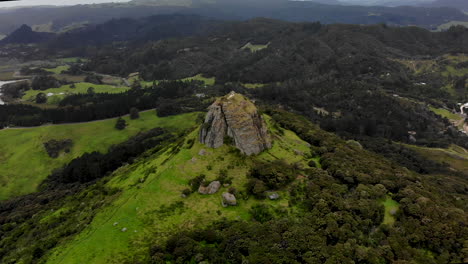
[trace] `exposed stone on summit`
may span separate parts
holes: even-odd
[[[266,123],[259,114],[255,105],[243,96],[232,91],[231,93],[217,100],[209,107],[209,111],[206,116],[205,121],[200,131],[200,142],[212,148],[217,148],[222,146],[226,137],[232,138],[235,146],[243,153],[247,155],[257,154],[266,149],[271,148],[271,140],[267,130]]]

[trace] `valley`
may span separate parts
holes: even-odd
[[[468,19],[460,9],[439,6],[440,2],[414,1],[401,8],[400,2],[360,1],[363,6],[322,1],[250,0],[184,1],[135,0],[129,2],[42,8],[36,7],[0,10],[0,34],[8,34],[0,43],[0,263],[125,263],[194,263],[198,264],[237,263],[249,264],[274,263],[417,263],[438,264],[467,262],[468,158],[468,79],[468,29],[461,25]]]

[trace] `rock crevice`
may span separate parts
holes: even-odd
[[[229,138],[238,149],[243,153],[247,155],[257,154],[266,149],[271,148],[271,141],[266,124],[253,103],[240,94],[233,92],[217,100],[210,106],[203,125],[200,131],[200,142],[210,147],[215,148],[221,147]]]

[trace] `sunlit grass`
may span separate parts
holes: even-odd
[[[127,119],[128,127],[122,131],[114,128],[116,120],[112,119],[79,124],[46,126],[23,129],[14,129],[0,130],[0,200],[37,191],[37,186],[55,169],[60,167],[87,152],[99,151],[106,152],[109,146],[122,142],[142,131],[148,130],[155,127],[166,127],[174,129],[185,129],[194,125],[197,114],[193,113],[162,118],[157,117],[155,111],[141,112],[140,118],[136,120]],[[52,139],[72,139],[74,144],[70,152],[55,159],[50,158],[46,153],[43,143]]]

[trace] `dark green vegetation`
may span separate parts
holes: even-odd
[[[193,14],[229,20],[249,19],[256,17],[265,17],[290,21],[319,21],[323,23],[347,23],[364,24],[385,23],[403,26],[416,25],[428,28],[434,28],[449,21],[468,21],[467,16],[462,12],[453,8],[401,7],[391,8],[379,6],[367,7],[344,6],[330,1],[323,1],[324,5],[313,1],[261,0],[226,0],[162,1],[158,0],[140,1],[125,3],[94,5],[84,5],[68,7],[50,8],[25,8],[3,12],[0,18],[0,34],[7,35],[23,24],[27,24],[39,31],[43,31],[56,33],[66,33],[78,31],[112,19],[125,17],[136,18],[159,14],[172,14],[176,13]],[[436,6],[451,6],[449,2],[447,5],[433,5]]]
[[[384,25],[325,25],[318,23],[291,23],[265,19],[225,23],[192,16],[177,15],[134,20],[114,20],[104,25],[83,29],[43,46],[29,46],[39,49],[35,56],[51,55],[87,56],[85,60],[23,70],[34,77],[31,81],[8,86],[6,93],[17,100],[0,108],[0,124],[21,126],[112,119],[81,124],[37,127],[24,130],[10,129],[0,131],[1,181],[16,184],[19,191],[12,191],[9,185],[1,186],[7,200],[0,202],[0,262],[12,263],[290,263],[462,263],[466,259],[468,230],[466,226],[467,195],[466,158],[468,140],[451,121],[461,116],[453,110],[461,100],[466,100],[466,55],[468,51],[468,29],[455,26],[445,32],[434,33],[415,27],[395,28]],[[256,101],[260,113],[249,103],[250,113],[263,117],[273,145],[258,155],[244,156],[232,143],[240,143],[227,136],[222,147],[213,150],[198,142],[204,117],[195,112],[206,109],[216,98],[232,91],[241,92]],[[107,38],[112,32],[107,32],[85,49],[76,46],[74,41],[99,32],[128,21],[127,31],[141,25],[141,35],[120,36],[110,45]],[[23,96],[74,89],[86,91],[67,95],[41,106],[27,105]],[[21,175],[26,163],[40,167],[40,175],[25,183]],[[220,181],[219,191],[211,195],[201,195],[198,188],[210,186],[213,181]],[[236,196],[236,206],[222,207],[221,194]],[[116,87],[122,81],[126,87],[120,92],[101,92]],[[249,130],[242,116],[235,131]],[[190,37],[172,38],[174,27]],[[27,155],[38,144],[41,152]],[[157,21],[172,28],[153,27]],[[34,189],[23,190],[32,183]]]
[[[141,132],[147,131],[157,127],[172,129],[177,128],[182,130],[192,126],[197,114],[193,113],[161,118],[157,117],[154,111],[141,112],[139,119],[132,120],[127,117],[123,117],[128,125],[125,130],[118,130],[114,128],[116,119],[103,120],[95,122],[61,125],[53,125],[30,128],[14,129],[8,129],[0,131],[0,177],[0,201],[18,196],[32,193],[38,190],[38,186],[56,169],[60,168],[86,153],[91,153],[97,151],[101,153],[106,153],[110,146],[124,142]],[[54,141],[62,142],[72,139],[73,143],[69,153],[61,151],[57,158],[50,158],[43,143]]]
[[[196,82],[166,81],[145,89],[139,88],[135,88],[119,93],[100,93],[88,92],[84,94],[73,94],[66,97],[58,103],[58,107],[48,108],[41,108],[34,106],[23,104],[0,105],[0,127],[11,126],[37,126],[46,123],[52,123],[56,124],[74,122],[83,122],[116,117],[125,115],[129,113],[131,109],[135,107],[139,109],[145,110],[157,108],[159,116],[167,116],[186,112],[203,110],[207,106],[202,99],[194,96],[196,92],[202,85]],[[47,103],[47,98],[43,92],[36,95],[36,103]]]
[[[71,139],[58,140],[52,139],[52,140],[45,142],[44,145],[48,155],[52,158],[57,158],[62,150],[67,153],[71,152],[70,151],[71,146],[72,148],[73,142]]]
[[[468,52],[468,30],[462,27],[453,27],[447,32],[434,33],[418,28],[394,28],[383,25],[365,26],[343,25],[322,25],[318,23],[303,23],[295,24],[262,19],[257,19],[248,22],[228,24],[226,29],[212,34],[208,37],[195,37],[173,40],[166,40],[144,45],[136,52],[134,47],[118,52],[109,52],[109,48],[101,49],[98,55],[85,65],[85,69],[126,76],[138,68],[142,79],[149,82],[160,79],[177,79],[198,74],[215,77],[218,89],[224,92],[234,90],[249,94],[269,104],[282,104],[305,115],[325,129],[347,138],[365,141],[370,138],[388,139],[433,147],[448,147],[452,142],[468,148],[466,137],[456,131],[446,130],[450,123],[428,109],[426,103],[450,109],[457,107],[456,103],[466,99],[468,89],[463,71],[454,69],[464,69],[460,62],[448,59],[436,69],[432,68],[422,71],[413,71],[410,62],[424,56],[440,61],[452,54]],[[251,43],[253,39],[260,44],[268,43],[268,47],[254,53],[242,48],[245,43]],[[263,84],[244,87],[244,83]],[[416,133],[413,139],[408,133]]]
[[[74,160],[67,166],[54,172],[43,185],[40,192],[10,200],[1,204],[0,221],[2,225],[0,255],[2,262],[15,262],[20,259],[29,262],[39,259],[46,252],[71,235],[75,234],[84,229],[96,213],[97,209],[113,198],[120,190],[105,187],[102,182],[95,182],[126,162],[133,163],[135,158],[150,149],[155,152],[163,148],[175,139],[175,135],[163,129],[157,128],[137,135],[126,142],[112,147],[107,154],[95,153],[86,154]],[[40,235],[41,240],[30,241],[33,234]],[[94,186],[88,183],[94,181]]]
[[[15,228],[5,230],[9,248],[21,245],[22,251],[13,251],[5,256],[5,260],[21,260],[47,259],[51,262],[78,263],[77,259],[93,262],[105,262],[112,258],[121,262],[183,263],[206,260],[212,263],[237,263],[245,259],[252,263],[320,263],[334,260],[373,263],[385,263],[414,260],[431,263],[461,262],[463,258],[463,244],[468,230],[458,222],[465,218],[465,179],[446,175],[420,175],[400,167],[375,154],[351,145],[335,136],[320,129],[302,117],[279,110],[267,110],[269,126],[276,141],[274,148],[254,158],[241,157],[232,147],[227,146],[195,159],[191,158],[204,146],[193,142],[197,133],[190,134],[163,149],[159,146],[95,184],[59,203],[47,201],[47,208],[37,216],[22,223],[21,218],[15,218]],[[239,203],[238,207],[223,209],[216,197],[204,197],[196,192],[184,199],[180,197],[180,191],[201,183],[203,178],[211,179],[224,178],[226,166]],[[249,191],[251,180],[257,180],[268,186],[265,190],[277,190],[282,198],[278,201],[270,201]],[[103,159],[89,163],[90,156],[86,155],[67,166],[66,171],[77,166],[89,169],[88,164],[109,164]],[[31,228],[43,238],[36,243],[25,244],[31,231],[22,234],[17,232]],[[303,162],[316,157],[320,158],[321,169],[304,166]],[[45,183],[49,186],[62,185],[61,180],[51,178]],[[7,213],[3,223],[19,213],[17,209]],[[291,154],[293,148],[301,148],[305,156]],[[86,182],[73,177],[64,176],[71,182]],[[208,175],[191,182],[199,172]],[[109,152],[108,157],[118,157],[120,150],[115,153]],[[121,146],[134,146],[135,140]],[[308,143],[299,140],[291,130]],[[170,233],[161,236],[163,229]],[[81,230],[85,231],[73,238]]]
[[[287,188],[290,196],[289,208],[279,209],[266,205],[253,207],[251,213],[255,221],[221,221],[201,230],[184,231],[170,237],[163,246],[157,244],[152,247],[151,251],[153,263],[185,263],[204,260],[213,263],[238,263],[246,260],[252,263],[315,263],[352,261],[362,263],[385,263],[404,260],[433,263],[462,262],[463,256],[453,258],[452,249],[461,246],[466,236],[466,228],[460,225],[456,219],[461,219],[465,206],[455,200],[442,202],[447,195],[456,197],[465,196],[466,192],[455,187],[458,180],[449,178],[450,184],[439,184],[444,180],[439,176],[436,184],[431,177],[423,177],[395,167],[374,154],[351,147],[335,137],[321,131],[302,118],[281,111],[271,111],[272,116],[279,125],[297,132],[299,136],[312,144],[311,150],[321,152],[321,161],[325,170],[312,168],[293,171],[286,165],[274,164],[265,171],[262,163],[253,166],[252,176],[275,182],[279,174],[284,173],[285,177],[302,175]],[[386,196],[390,193],[397,202]],[[443,210],[447,216],[439,215]],[[285,179],[282,184],[289,183]],[[448,238],[449,233],[455,235]]]

